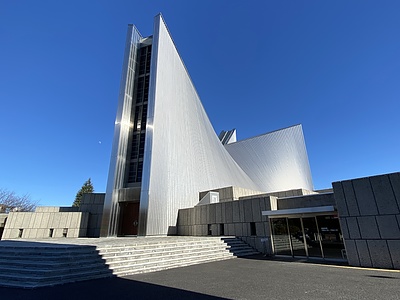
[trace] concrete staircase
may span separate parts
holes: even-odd
[[[6,286],[30,288],[36,287],[53,285],[77,281],[84,279],[87,280],[112,276],[112,272],[105,264],[105,262],[99,254],[95,247],[91,246],[70,246],[50,245],[44,246],[39,244],[37,246],[33,245],[30,247],[20,245],[10,246],[0,246],[0,286]]]
[[[4,241],[0,242],[0,286],[8,286],[30,288],[60,284],[77,281],[116,276],[123,276],[141,273],[150,272],[237,257],[257,254],[259,253],[238,238],[204,237],[161,237],[159,238],[135,238],[120,240],[116,239],[109,243],[100,243],[96,245],[65,245],[69,240],[63,239],[64,244],[29,242],[14,242]]]
[[[235,238],[195,237],[171,237],[147,241],[138,241],[136,244],[111,246],[103,247],[98,249],[101,256],[105,259],[106,263],[113,272],[114,275],[123,276],[141,273],[150,272],[202,263],[232,258],[240,256],[253,255],[258,253],[252,248],[240,240]]]

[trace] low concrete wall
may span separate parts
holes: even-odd
[[[25,238],[29,239],[46,238],[50,238],[50,232],[52,228],[52,237],[56,238],[63,237],[82,237],[86,236],[87,227],[89,215],[88,213],[80,212],[9,212],[2,239],[12,239]]]
[[[210,191],[217,192],[219,193],[219,201],[222,202],[226,202],[240,199],[241,197],[255,195],[259,195],[263,192],[242,188],[241,187],[229,186],[231,187],[227,187],[211,190]],[[199,200],[201,200],[209,191],[208,191],[204,191],[199,193]]]
[[[53,238],[64,237],[66,232],[66,237],[99,237],[102,217],[105,193],[91,193],[89,194],[84,194],[82,198],[80,207],[51,207],[45,206],[37,207],[35,212],[15,212],[9,213],[6,225],[3,234],[2,239],[15,239],[19,238],[34,239],[55,237]]]
[[[388,174],[351,180],[347,180],[333,183],[334,195],[336,202],[345,244],[348,259],[350,265],[356,266],[400,269],[400,173]]]
[[[265,252],[265,247],[262,241],[266,237],[270,237],[270,230],[268,218],[261,215],[261,211],[266,210],[270,210],[270,197],[260,197],[256,199],[238,200],[225,202],[199,206],[191,208],[179,210],[178,216],[177,227],[178,235],[195,236],[205,236],[209,235],[218,236],[220,235],[240,237],[261,252]]]

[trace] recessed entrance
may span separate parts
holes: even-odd
[[[338,219],[336,215],[317,215],[319,216],[283,217],[270,218],[273,245],[275,254],[279,255],[300,256],[326,258],[344,259],[343,254],[344,244]]]
[[[121,220],[119,228],[119,233],[118,235],[122,236],[133,235],[137,235],[138,233],[139,208],[139,202],[120,202],[120,212]]]

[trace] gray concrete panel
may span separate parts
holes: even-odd
[[[202,205],[201,207],[200,205],[200,224],[208,224],[207,221],[207,207],[206,205]]]
[[[350,237],[348,228],[346,218],[341,217],[343,218],[339,218],[340,226],[342,233],[344,239],[349,239]]]
[[[37,213],[36,216],[35,221],[34,228],[40,228],[40,225],[43,217],[43,213]],[[60,217],[61,219],[61,214]]]
[[[389,251],[386,240],[369,240],[367,241],[370,254],[371,258],[373,267],[380,268],[393,268],[393,266]]]
[[[395,215],[387,215],[383,216],[376,216],[376,219],[378,226],[381,238],[384,239],[400,239],[400,231],[398,223]]]
[[[249,223],[241,223],[242,225],[242,236],[250,236],[250,230],[249,225],[250,227]]]
[[[388,175],[382,175],[370,177],[371,186],[374,193],[375,198],[379,213],[380,214],[395,214],[399,213],[399,209],[390,182]]]
[[[196,206],[195,208],[194,206],[195,219],[195,223],[196,225],[201,224],[201,208],[200,206]]]
[[[35,220],[36,216],[35,212],[34,215],[33,213],[29,223],[29,228],[34,228]]]
[[[233,210],[232,206],[233,208],[232,202],[226,202],[224,203],[225,205],[226,223],[233,223]]]
[[[240,214],[244,212],[241,212],[239,206],[239,201],[234,201],[232,202],[233,214],[233,222],[235,222],[233,223],[240,222]]]
[[[399,208],[400,208],[400,173],[391,173],[393,174],[389,174],[389,177],[394,194]]]
[[[391,258],[393,266],[396,269],[400,269],[400,240],[388,240],[387,242]]]
[[[24,213],[22,224],[23,229],[24,228],[28,228],[29,227],[30,219],[33,217],[31,216],[35,213]]]
[[[209,205],[209,223],[214,224],[212,223],[217,223],[216,220],[216,204],[213,204]]]
[[[253,219],[252,217],[253,222],[261,222],[261,212],[260,199],[252,199],[254,200],[250,200],[252,205],[252,213]]]
[[[346,218],[346,219],[349,232],[350,239],[360,239],[361,237],[360,231],[358,225],[356,217],[350,217]]]
[[[343,189],[341,182],[334,182],[332,184],[334,192],[334,198],[336,203],[336,207],[338,211],[338,215],[341,217],[344,217],[349,215],[348,212],[346,201]]]
[[[380,236],[376,220],[374,216],[367,216],[363,217],[357,217],[357,219],[362,239],[380,239]]]
[[[235,234],[235,228],[233,223],[228,223],[230,224],[226,224],[227,228],[227,235],[229,235],[234,236]]]
[[[263,222],[264,224],[265,236],[266,236],[270,237],[271,235],[270,224],[268,220],[267,222]]]
[[[184,223],[186,223],[184,219],[184,215],[185,213],[183,209],[179,210],[178,213],[177,226],[187,225]],[[89,222],[90,226],[92,224],[92,220],[90,220]]]
[[[377,215],[378,211],[375,200],[371,185],[369,178],[361,178],[359,179],[352,180],[354,191],[356,196],[359,209],[361,215]]]
[[[265,234],[265,229],[264,222],[256,222],[256,232],[257,236],[263,237],[267,236]]]
[[[244,206],[244,202],[243,200],[239,200],[238,202],[239,204],[239,208],[241,213],[240,216],[240,222],[245,222]]]
[[[243,236],[243,230],[242,223],[236,223],[235,222],[234,227],[235,236]]]
[[[355,240],[358,253],[359,261],[360,261],[360,265],[364,267],[372,267],[372,262],[370,257],[369,250],[367,244],[368,243],[364,240]]]
[[[247,222],[252,222],[253,218],[252,213],[252,205],[251,200],[245,200],[243,201],[244,207],[244,221]]]
[[[360,266],[360,262],[359,260],[358,253],[355,242],[354,240],[345,240],[345,247],[349,265],[354,266]]]
[[[200,224],[201,231],[200,235],[203,236],[207,236],[208,234],[208,225],[206,224],[202,224],[201,226]]]
[[[216,223],[223,223],[222,218],[222,205],[221,203],[217,203],[216,205],[215,203],[216,219]]]
[[[356,197],[354,191],[353,186],[351,181],[343,181],[342,184],[343,190],[345,197],[349,216],[357,216],[360,214]]]
[[[227,222],[226,213],[226,203],[222,203],[221,205],[222,219],[222,223],[228,223],[230,222]]]

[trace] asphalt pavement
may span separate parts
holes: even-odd
[[[67,299],[71,300],[86,299],[108,299],[112,300],[127,299],[273,299],[383,299],[400,299],[400,271],[353,268],[341,265],[332,265],[294,261],[271,260],[258,257],[226,260],[151,273],[134,275],[121,278],[112,278],[93,280],[36,289],[21,289],[0,287],[0,297],[7,300],[20,299]]]

